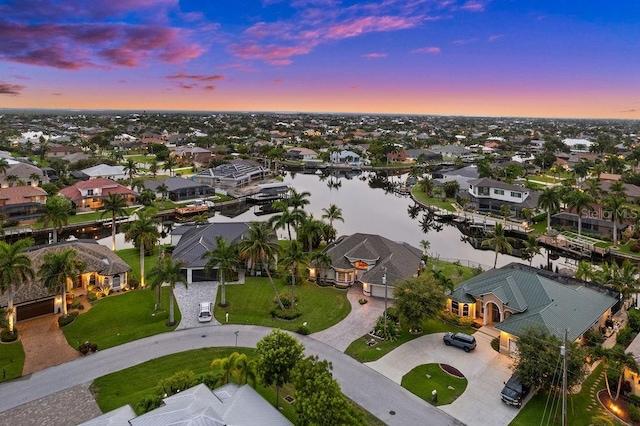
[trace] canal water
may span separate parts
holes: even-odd
[[[337,173],[327,176],[287,172],[283,181],[289,183],[299,192],[307,191],[311,194],[309,198],[310,204],[304,209],[319,219],[323,215],[322,209],[334,204],[341,208],[344,222],[334,222],[338,235],[360,233],[378,234],[395,241],[402,241],[420,248],[420,240],[429,240],[431,245],[429,253],[442,259],[459,259],[463,261],[471,261],[489,267],[493,266],[495,254],[493,251],[475,249],[460,230],[451,224],[443,224],[440,231],[432,229],[425,233],[421,224],[425,212],[420,212],[414,219],[409,215],[409,208],[416,205],[410,197],[398,195],[377,186],[384,186],[388,183],[400,183],[405,181],[406,175],[383,177],[372,172],[361,172]],[[224,212],[218,212],[210,218],[210,222],[247,222],[268,220],[274,213],[263,213],[264,207],[248,204],[240,209]],[[517,257],[500,254],[498,258],[498,267],[514,261],[524,262]],[[547,263],[546,250],[542,249],[542,254],[535,257],[531,265],[536,266]],[[132,247],[131,243],[125,243],[123,234],[117,234],[117,248]],[[112,240],[108,237],[97,240],[102,244],[110,246]],[[564,258],[553,263],[562,267]],[[286,238],[284,231],[279,231],[279,238]],[[171,238],[167,237],[161,243],[169,243]]]

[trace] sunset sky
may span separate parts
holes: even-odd
[[[0,0],[0,108],[61,108],[100,109],[400,113],[449,115],[640,118],[640,1],[550,0],[401,0],[360,1],[318,0]]]

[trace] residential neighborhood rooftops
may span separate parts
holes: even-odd
[[[237,242],[242,239],[243,234],[247,231],[249,225],[244,222],[237,222],[233,223],[218,223],[204,224],[184,225],[178,228],[181,237],[172,253],[172,258],[177,261],[181,261],[185,263],[185,268],[204,267],[208,260],[203,257],[208,251],[213,250],[217,247],[217,237],[221,237],[230,242]]]
[[[3,205],[10,205],[21,204],[31,202],[33,197],[39,197],[37,196],[46,197],[48,193],[42,188],[29,185],[22,185],[20,186],[10,187],[4,188],[0,188],[0,201],[4,201]]]

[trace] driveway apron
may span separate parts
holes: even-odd
[[[57,319],[57,315],[51,314],[19,322],[17,326],[19,330],[19,334],[25,353],[25,362],[23,368],[23,375],[25,375],[73,360],[79,357],[78,351],[69,345],[62,331],[58,326]]]

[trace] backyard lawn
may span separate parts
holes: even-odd
[[[149,289],[133,290],[107,297],[94,302],[90,310],[79,315],[72,324],[66,326],[62,329],[69,345],[76,349],[80,343],[87,341],[98,344],[99,350],[129,342],[153,335],[173,330],[177,326],[167,327],[169,303],[169,287],[163,287],[162,311],[154,312],[156,293]],[[175,304],[175,315],[176,325],[180,322],[181,317],[177,302]]]
[[[475,332],[474,328],[462,327],[449,324],[438,318],[431,318],[422,323],[423,334],[410,334],[406,325],[402,325],[402,330],[399,338],[395,341],[382,341],[373,346],[369,346],[367,343],[372,336],[366,335],[353,341],[345,351],[346,354],[361,362],[369,362],[377,360],[403,344],[426,334],[451,331],[456,332],[460,331],[469,334]]]
[[[19,340],[12,343],[0,343],[0,368],[4,369],[0,376],[0,382],[9,380],[23,376],[22,375],[23,367],[25,356],[22,344]]]
[[[299,300],[296,307],[303,313],[298,319],[291,321],[285,321],[270,317],[270,310],[277,305],[274,302],[274,292],[268,278],[262,277],[247,277],[245,284],[226,285],[226,292],[227,300],[230,305],[225,308],[216,307],[213,314],[220,323],[225,323],[225,313],[229,311],[229,322],[237,324],[251,324],[278,328],[287,330],[296,331],[305,321],[311,333],[325,329],[337,323],[346,317],[351,310],[351,306],[346,295],[346,290],[340,290],[329,287],[320,287],[306,282],[301,285],[296,285],[294,291]],[[285,285],[281,279],[274,279],[279,294],[290,294],[291,286]],[[220,293],[216,299],[220,301]]]
[[[452,204],[456,200],[449,200],[444,198],[428,197],[417,185],[412,188],[412,195],[419,201],[425,204],[441,208],[445,210],[453,212],[456,211]]]
[[[436,406],[441,405],[451,404],[465,391],[467,384],[467,379],[456,377],[442,370],[439,363],[419,365],[403,376],[401,384],[403,387],[422,399],[431,404]],[[432,391],[437,390],[437,403],[432,402]]]
[[[426,271],[434,270],[437,271],[442,271],[444,275],[452,280],[455,286],[471,278],[476,275],[477,271],[476,269],[456,263],[437,259],[429,258],[425,267]]]
[[[132,268],[129,274],[139,280],[140,278],[140,253],[139,249],[133,248],[119,250],[115,253]],[[145,277],[153,267],[157,264],[158,260],[158,253],[159,247],[156,247],[153,254],[145,257]]]

